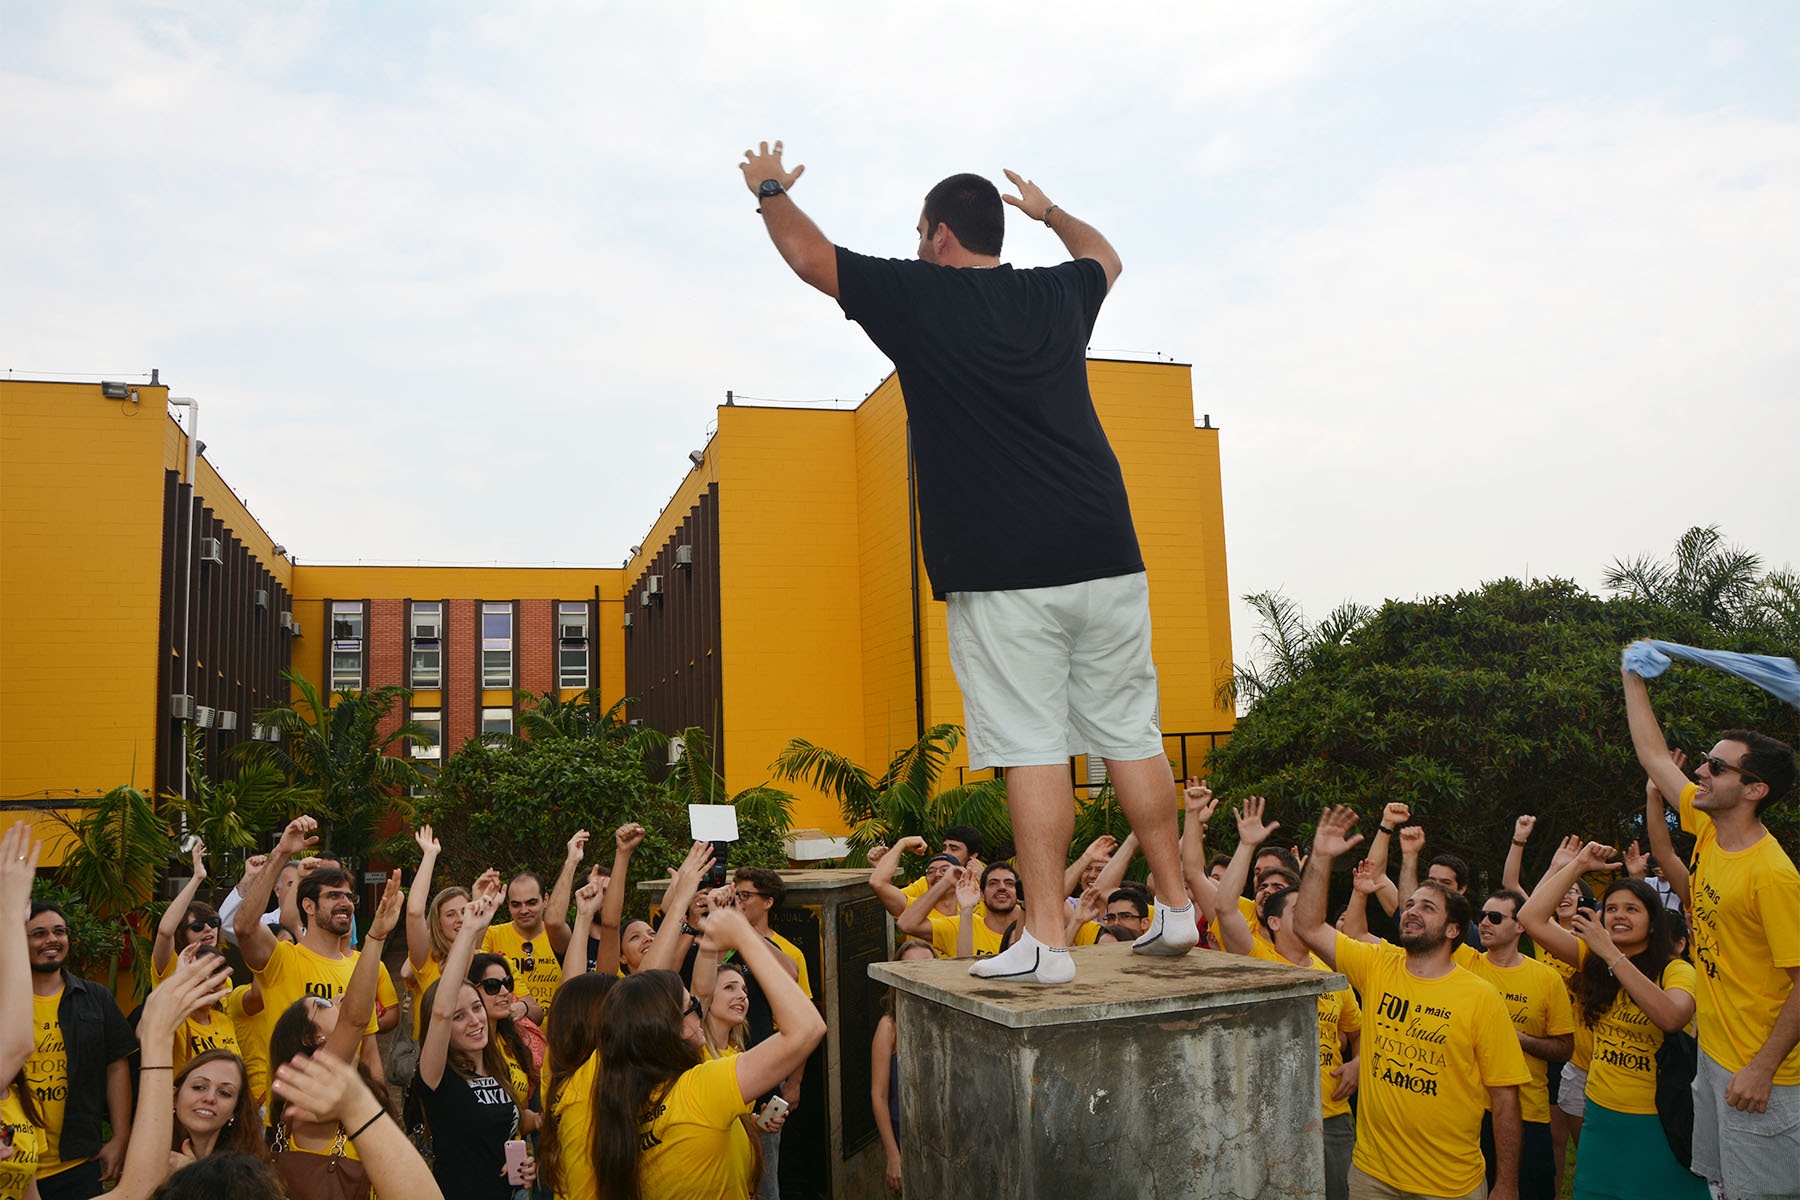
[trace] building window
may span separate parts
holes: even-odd
[[[513,684],[513,605],[507,602],[489,602],[482,605],[482,679],[484,688],[510,688]],[[510,712],[507,731],[510,732]]]
[[[332,640],[330,654],[330,687],[332,691],[357,691],[363,688],[363,639],[364,619],[362,602],[332,602],[331,615]]]
[[[410,628],[411,641],[410,672],[411,686],[416,689],[435,689],[441,687],[442,671],[442,623],[440,602],[414,602],[411,607]]]
[[[416,768],[424,778],[423,782],[413,785],[409,789],[409,796],[414,799],[422,799],[431,796],[439,768],[435,762],[421,762],[416,764]]]
[[[415,710],[411,715],[411,719],[430,740],[412,744],[410,752],[413,758],[435,760],[441,758],[442,726],[442,710]]]
[[[584,602],[558,604],[558,664],[559,688],[580,689],[590,686],[589,605]]]
[[[511,734],[513,730],[513,710],[509,708],[483,708],[481,716],[481,733],[486,734]]]

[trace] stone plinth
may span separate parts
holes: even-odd
[[[1174,961],[1135,955],[1124,945],[1077,949],[1077,981],[1062,987],[998,983],[968,976],[966,960],[877,964],[869,973],[896,989],[902,1117],[900,1139],[907,1195],[1051,1200],[1312,1197],[1324,1194],[1316,996],[1345,984],[1342,976],[1201,950]]]

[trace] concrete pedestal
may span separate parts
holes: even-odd
[[[996,983],[968,976],[966,960],[875,965],[869,973],[896,989],[902,1118],[900,1140],[908,1196],[1004,1197],[1028,1200],[1313,1197],[1324,1195],[1316,996],[1345,984],[1342,976],[1199,950],[1175,961],[1134,955],[1125,944],[1077,950],[1078,979],[1067,987]]]

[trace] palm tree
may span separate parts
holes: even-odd
[[[1740,632],[1754,627],[1766,600],[1760,555],[1727,544],[1717,525],[1689,528],[1677,541],[1673,557],[1665,562],[1644,554],[1628,561],[1616,560],[1603,574],[1603,585],[1614,592],[1696,615],[1721,632]]]
[[[159,912],[153,912],[156,886],[178,844],[171,826],[172,809],[133,787],[115,787],[75,818],[54,809],[49,815],[61,826],[63,861],[57,872],[58,883],[76,893],[89,914],[110,921],[120,921],[127,927],[139,989],[149,987],[150,935]],[[108,986],[116,990],[120,955],[115,951],[109,958]]]
[[[1245,595],[1243,599],[1259,617],[1259,628],[1253,643],[1253,658],[1235,666],[1216,688],[1216,704],[1222,708],[1248,707],[1267,694],[1301,676],[1311,665],[1322,648],[1341,644],[1373,615],[1374,609],[1348,601],[1337,606],[1319,623],[1309,626],[1298,603],[1276,590]]]
[[[256,849],[259,834],[282,826],[294,816],[304,812],[315,796],[311,790],[291,785],[279,766],[265,758],[242,764],[235,776],[215,782],[206,768],[204,731],[191,726],[187,735],[189,789],[185,802],[165,795],[164,803],[173,803],[185,814],[188,832],[205,842],[210,877],[216,880],[230,879],[237,866],[237,852]]]
[[[981,830],[991,846],[1011,840],[1012,829],[1005,805],[1004,781],[993,778],[938,791],[934,790],[951,754],[960,742],[961,728],[951,723],[929,727],[918,741],[895,754],[879,777],[845,756],[796,737],[779,754],[773,766],[778,779],[802,781],[835,798],[850,832],[850,865],[865,865],[870,847],[890,843],[895,838],[918,833],[931,842],[946,825],[967,824]]]
[[[320,822],[320,843],[354,871],[360,870],[375,845],[378,826],[390,813],[410,823],[412,808],[406,797],[407,788],[424,783],[424,777],[404,755],[388,752],[428,741],[428,736],[414,721],[392,721],[395,707],[411,695],[407,689],[389,686],[361,692],[341,691],[324,697],[311,681],[290,672],[284,674],[296,691],[294,702],[258,715],[257,721],[281,730],[280,742],[251,742],[239,747],[248,762],[273,764],[292,786],[312,793],[310,815]]]
[[[636,698],[624,697],[603,710],[599,690],[590,687],[568,701],[562,700],[556,690],[538,694],[520,689],[515,692],[517,710],[516,723],[518,732],[535,740],[557,737],[593,738],[622,740],[635,732],[623,718],[623,713]]]

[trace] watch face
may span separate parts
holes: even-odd
[[[775,179],[765,179],[759,184],[758,193],[760,197],[772,197],[782,194],[784,190],[780,182]]]

